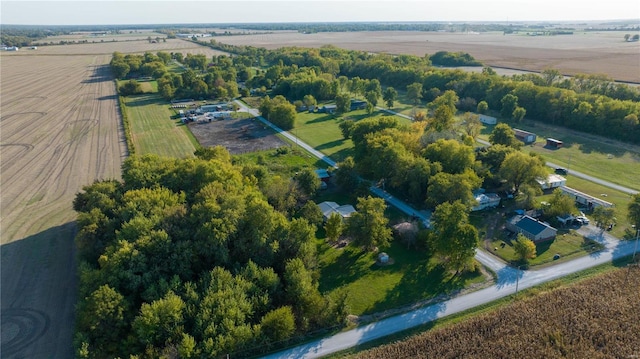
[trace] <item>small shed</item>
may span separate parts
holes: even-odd
[[[516,138],[525,143],[526,144],[534,143],[537,139],[537,135],[533,133],[520,129],[514,128],[513,130]]]
[[[388,264],[389,260],[389,256],[387,253],[383,252],[380,252],[378,256],[378,262],[381,264]]]
[[[316,169],[315,172],[319,179],[323,182],[329,182],[331,176],[330,175],[326,169]]]
[[[331,105],[326,105],[321,108],[318,109],[318,112],[323,113],[334,114],[337,110],[337,105],[333,104],[329,104]]]
[[[497,119],[494,117],[482,114],[478,114],[480,122],[484,124],[493,125],[497,124]]]
[[[556,149],[561,148],[563,145],[563,141],[551,138],[546,138],[546,146],[547,148]]]

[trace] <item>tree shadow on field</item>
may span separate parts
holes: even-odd
[[[80,83],[96,83],[108,81],[112,81],[114,79],[112,74],[110,70],[110,65],[100,65],[94,67],[94,72],[89,79],[84,80]]]
[[[72,344],[73,336],[74,308],[77,292],[77,280],[74,237],[77,228],[74,221],[58,226],[52,227],[39,233],[0,246],[1,294],[1,318],[3,329],[0,345],[2,349],[2,357],[37,357],[37,353],[48,353],[53,357],[67,358],[75,356]]]
[[[119,95],[106,95],[108,96],[103,96],[96,98],[101,101],[110,100],[117,100],[118,96]]]

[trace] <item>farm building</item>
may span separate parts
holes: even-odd
[[[333,114],[337,111],[337,106],[334,104],[329,104],[331,105],[326,105],[321,108],[318,109],[319,114],[320,113],[324,113]]]
[[[227,111],[232,110],[231,106],[225,103],[220,103],[222,104],[206,105],[200,106],[197,110],[198,113],[216,112]]]
[[[350,109],[351,111],[365,109],[367,104],[367,102],[365,101],[352,99],[350,105]]]
[[[545,190],[557,188],[566,185],[566,178],[556,174],[549,174],[546,179],[541,178],[537,178],[536,180],[540,185],[543,191],[544,190]]]
[[[318,204],[323,214],[323,220],[327,221],[332,214],[333,213],[337,213],[342,217],[343,221],[347,219],[355,212],[356,212],[355,208],[351,205],[344,205],[340,206],[335,202],[326,201]]]
[[[557,233],[557,230],[546,223],[537,220],[527,215],[516,215],[506,222],[506,228],[510,231],[516,233],[521,233],[529,239],[535,242],[540,242],[554,239]]]
[[[320,180],[323,182],[329,182],[331,176],[330,175],[326,169],[316,169],[315,172]]]
[[[547,148],[556,149],[561,148],[563,145],[563,141],[558,140],[551,138],[546,138],[546,146]]]
[[[500,203],[501,199],[498,194],[494,193],[474,193],[477,205],[472,208],[472,211],[477,211],[482,210],[488,208],[493,208],[497,207]]]
[[[561,186],[560,188],[563,193],[567,194],[573,198],[578,204],[586,206],[590,210],[596,207],[601,206],[606,208],[615,206],[611,203],[603,200],[592,196],[569,187],[565,186]]]
[[[516,138],[525,143],[526,144],[530,144],[535,142],[537,138],[536,134],[526,131],[520,129],[514,128],[513,130]]]
[[[486,115],[480,114],[479,115],[479,119],[481,123],[485,124],[494,125],[497,123],[497,119],[494,117]]]

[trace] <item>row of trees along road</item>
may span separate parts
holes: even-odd
[[[275,178],[259,165],[233,165],[228,151],[218,147],[198,150],[194,159],[168,159],[150,155],[128,157],[123,166],[123,181],[104,180],[85,187],[75,198],[73,205],[78,214],[78,232],[76,240],[79,258],[80,278],[75,341],[78,358],[132,357],[149,358],[176,356],[183,358],[217,357],[227,353],[256,354],[287,343],[288,338],[319,328],[341,325],[347,315],[346,293],[331,297],[324,296],[318,291],[315,231],[322,218],[319,206],[305,200],[319,185],[311,169],[291,180]],[[379,204],[373,199],[364,199],[357,205],[363,209],[371,203],[375,208],[361,212],[379,218]],[[386,222],[378,220],[384,232],[379,237],[385,239]]]
[[[475,110],[478,104],[485,102],[488,110],[500,113],[503,118],[518,121],[525,117],[586,132],[635,143],[640,143],[640,123],[638,119],[640,112],[640,91],[636,88],[625,84],[615,83],[604,75],[579,75],[565,79],[557,69],[545,69],[541,74],[526,74],[507,77],[499,76],[488,66],[480,73],[474,73],[433,67],[431,56],[420,57],[408,55],[373,54],[357,51],[344,50],[333,46],[324,46],[319,49],[285,48],[269,50],[247,46],[234,46],[221,44],[212,40],[207,44],[214,48],[255,59],[253,64],[272,65],[266,71],[256,75],[247,83],[253,87],[274,88],[273,95],[282,95],[290,101],[302,100],[305,95],[313,95],[317,100],[332,99],[342,91],[365,97],[366,92],[351,89],[345,90],[343,75],[351,83],[356,79],[367,80],[377,80],[382,86],[405,90],[416,103],[429,103],[447,91],[454,91],[458,98],[456,109],[466,111]]]

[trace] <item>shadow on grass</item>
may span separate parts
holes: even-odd
[[[339,146],[343,144],[345,140],[343,139],[339,139],[341,140],[336,140],[329,142],[323,144],[317,147],[316,146],[316,150],[322,151],[322,150]]]
[[[346,248],[344,249],[329,249],[332,250],[339,250],[343,252],[331,263],[321,269],[320,291],[323,292],[333,289],[352,282],[360,278],[370,271],[369,270],[368,261],[359,261],[362,257],[367,255],[367,253],[355,248]]]
[[[328,121],[335,119],[335,116],[331,115],[326,115],[319,117],[305,123],[307,124],[311,124],[323,122]]]
[[[147,105],[160,104],[161,100],[158,96],[146,94],[144,95],[131,96],[127,97],[126,106],[130,107],[147,106]]]

